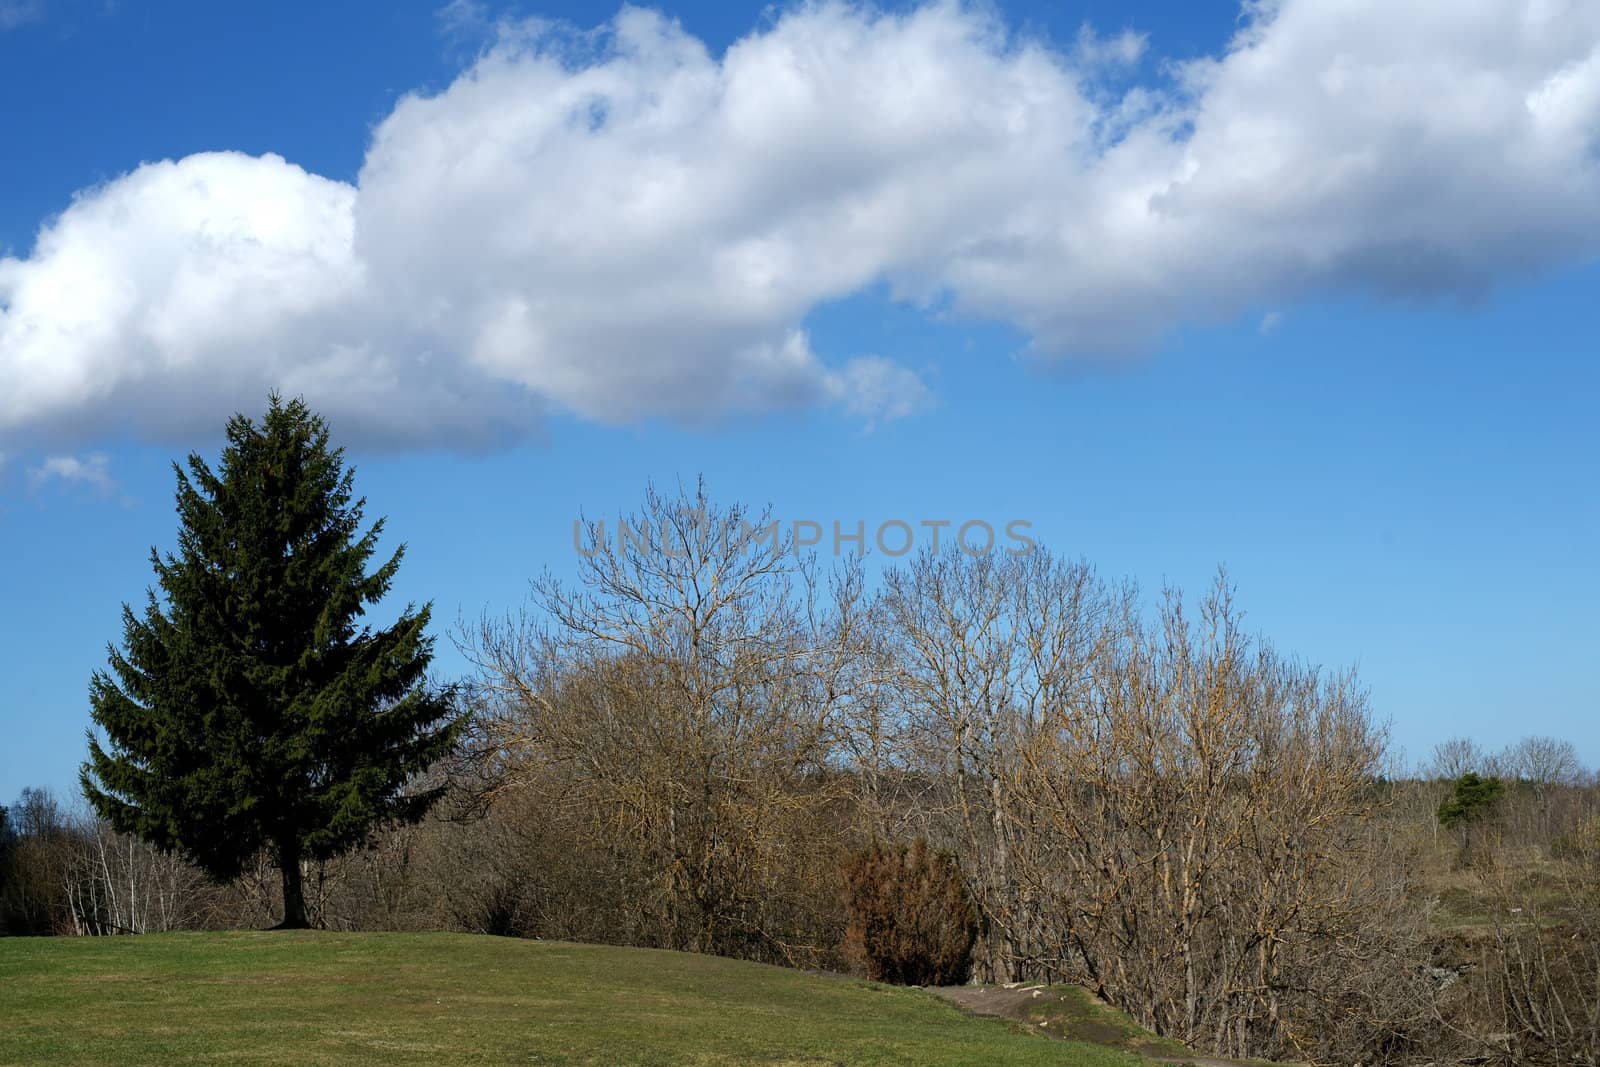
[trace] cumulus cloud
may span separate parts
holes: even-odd
[[[0,426],[125,427],[156,433],[209,426],[241,404],[253,410],[269,387],[326,399],[331,409],[374,434],[413,438],[481,435],[519,417],[520,405],[482,381],[457,379],[453,355],[436,353],[391,330],[384,298],[366,286],[366,268],[353,254],[353,187],[313,175],[274,156],[211,153],[145,166],[100,188],[81,193],[61,216],[42,231],[31,258],[0,260],[0,366],[13,387],[0,394]]]
[[[215,424],[218,410],[254,406],[268,385],[303,393],[346,431],[405,441],[485,441],[524,431],[551,407],[610,422],[833,403],[867,420],[911,414],[930,401],[918,374],[888,359],[814,350],[804,322],[817,307],[877,285],[934,313],[1013,323],[1042,360],[1141,352],[1182,323],[1217,321],[1334,290],[1405,299],[1479,295],[1501,281],[1594,255],[1600,240],[1600,6],[1578,0],[1249,0],[1237,35],[1222,55],[1178,65],[1151,62],[1144,37],[1083,34],[1062,47],[1016,34],[994,15],[948,2],[892,14],[828,2],[793,8],[716,56],[669,18],[630,7],[593,34],[537,23],[503,24],[497,41],[443,92],[407,95],[376,129],[356,185],[326,180],[277,157],[215,153],[148,165],[76,198],[23,258],[0,259],[0,431],[167,433]]]

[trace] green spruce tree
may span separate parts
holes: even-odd
[[[1438,808],[1437,816],[1441,824],[1447,828],[1454,828],[1468,826],[1483,819],[1494,807],[1505,792],[1504,782],[1498,776],[1482,777],[1473,772],[1468,772],[1454,782],[1452,793]]]
[[[1451,794],[1437,809],[1438,820],[1445,828],[1458,830],[1461,836],[1460,847],[1456,862],[1459,867],[1471,866],[1474,858],[1474,831],[1487,821],[1505,792],[1505,785],[1498,776],[1481,777],[1473,772],[1467,772],[1455,781]]]
[[[462,724],[451,691],[428,686],[430,605],[408,608],[391,627],[375,631],[359,623],[366,609],[387,595],[404,550],[369,572],[383,520],[362,532],[364,499],[355,499],[341,449],[330,449],[327,425],[299,400],[285,402],[275,394],[260,426],[242,414],[231,419],[218,471],[191,453],[187,473],[176,463],[179,552],[151,555],[161,594],[152,589],[142,616],[124,604],[124,648],[110,647],[110,671],[95,673],[90,694],[93,717],[111,743],[104,749],[91,730],[81,781],[92,806],[116,828],[186,856],[218,880],[232,879],[265,848],[282,872],[285,929],[308,925],[301,883],[302,861],[334,857],[360,844],[379,823],[420,819],[440,790],[415,788],[415,778],[450,751]]]

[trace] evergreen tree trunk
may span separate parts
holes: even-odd
[[[302,882],[302,873],[298,849],[280,847],[284,916],[277,929],[309,929],[306,913]]]

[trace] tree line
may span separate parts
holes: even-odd
[[[1600,1040],[1600,790],[1563,743],[1534,738],[1492,760],[1462,741],[1442,744],[1426,773],[1400,772],[1357,676],[1297,661],[1248,631],[1224,574],[1194,603],[1174,588],[1153,596],[1040,546],[1026,554],[926,551],[869,582],[859,557],[826,567],[785,539],[738,536],[771,521],[763,511],[717,504],[702,486],[647,494],[626,540],[593,536],[572,580],[538,577],[523,610],[461,626],[455,636],[474,672],[451,686],[427,681],[426,606],[373,633],[354,621],[385,592],[399,557],[365,575],[375,541],[320,419],[276,398],[263,426],[235,419],[220,475],[195,459],[180,477],[181,553],[155,560],[161,585],[92,692],[109,747],[94,743],[84,782],[95,813],[70,818],[31,792],[0,832],[3,921],[15,932],[105,933],[270,922],[345,928],[449,929],[671,948],[910,980],[1061,981],[1082,984],[1157,1032],[1218,1055],[1351,1063],[1489,1062],[1594,1063]]]

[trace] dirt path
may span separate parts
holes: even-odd
[[[1250,1067],[1243,1061],[1204,1056],[1189,1051],[1176,1042],[1153,1036],[1087,991],[1077,987],[1030,985],[1004,986],[969,985],[937,988],[931,991],[973,1014],[1009,1019],[1057,1038],[1078,1040],[1130,1052],[1156,1064],[1187,1064],[1196,1067]]]

